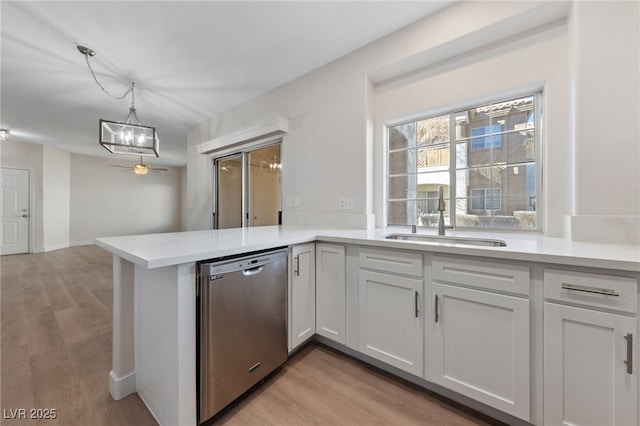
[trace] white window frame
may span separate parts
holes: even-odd
[[[458,104],[449,108],[440,108],[432,113],[412,114],[410,119],[398,120],[385,123],[383,143],[384,155],[384,193],[383,197],[384,221],[385,226],[394,226],[403,224],[389,224],[389,209],[389,129],[398,126],[409,123],[449,114],[455,119],[455,113],[488,104],[503,102],[508,99],[514,99],[534,96],[535,133],[534,131],[535,159],[535,200],[536,228],[472,227],[457,226],[455,222],[455,211],[449,218],[451,228],[461,228],[467,230],[512,232],[539,233],[543,232],[544,222],[543,171],[543,144],[542,139],[544,131],[543,88],[529,89],[522,92],[513,92],[497,97],[493,97],[467,104]],[[453,134],[456,126],[451,126],[450,149],[450,163],[446,170],[449,174],[449,193],[453,200],[447,199],[447,211],[450,203],[455,203],[456,185],[456,139]],[[499,204],[502,208],[502,198]],[[491,135],[485,135],[488,139]]]

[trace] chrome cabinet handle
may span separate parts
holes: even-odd
[[[620,295],[613,290],[609,289],[603,289],[591,287],[572,284],[562,284],[562,288],[568,290],[599,294],[618,297]]]
[[[627,333],[624,337],[626,341],[627,350],[625,363],[627,368],[626,369],[626,370],[628,374],[633,374],[633,336],[631,333]]]
[[[435,295],[435,308],[434,306],[435,314],[435,323],[438,323],[439,319],[439,307],[438,309],[439,296],[437,295]]]
[[[419,295],[418,291],[415,291],[415,297],[414,301],[415,309],[415,318],[418,318],[419,314],[419,309],[418,305],[419,301]]]
[[[300,276],[299,265],[299,255],[295,257],[296,266],[294,272],[297,275],[295,276]]]

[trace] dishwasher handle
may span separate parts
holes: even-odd
[[[242,270],[242,274],[245,276],[250,276],[259,274],[264,268],[264,265],[263,265],[253,268]]]

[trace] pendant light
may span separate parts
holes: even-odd
[[[143,156],[159,156],[159,139],[155,127],[151,126],[142,125],[138,119],[135,107],[135,83],[132,82],[129,87],[122,96],[115,96],[108,92],[97,79],[89,61],[89,57],[95,56],[95,52],[91,49],[83,46],[76,46],[83,55],[93,78],[97,85],[109,96],[115,99],[123,99],[131,92],[131,104],[128,115],[125,121],[116,121],[99,119],[99,144],[112,153],[117,154],[125,154]]]

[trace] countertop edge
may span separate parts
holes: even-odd
[[[226,256],[279,247],[315,242],[321,242],[359,245],[391,249],[408,250],[437,254],[470,256],[509,261],[520,261],[608,269],[636,273],[640,273],[640,246],[631,245],[628,250],[625,245],[587,244],[550,237],[530,241],[538,241],[539,247],[525,238],[516,239],[505,247],[486,247],[466,246],[443,243],[421,243],[385,239],[383,231],[369,232],[362,230],[330,230],[308,229],[276,232],[272,228],[269,233],[261,234],[253,241],[234,238],[233,230],[224,234],[229,240],[221,241],[220,246],[203,248],[192,247],[189,233],[154,234],[123,237],[107,237],[94,239],[95,244],[128,261],[143,268],[152,269],[206,260]],[[156,246],[147,240],[146,245],[136,239],[156,239],[160,241],[177,237],[182,239],[183,246],[180,252],[168,242],[164,242],[171,250],[156,250]],[[222,240],[223,236],[215,231],[191,231],[196,239]],[[620,250],[622,259],[597,255],[608,249]],[[639,255],[636,260],[634,250],[638,250]]]

